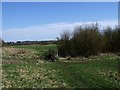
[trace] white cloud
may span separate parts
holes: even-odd
[[[6,41],[10,41],[25,40],[52,40],[57,38],[55,37],[59,37],[60,33],[64,30],[70,30],[72,31],[75,27],[76,26],[84,24],[89,24],[94,22],[77,22],[73,23],[59,22],[61,23],[56,23],[41,25],[32,26],[24,28],[13,28],[5,30],[2,31],[3,39]],[[97,21],[102,27],[105,26],[107,26],[108,25],[113,27],[114,26],[118,24],[118,21],[116,20],[105,20],[103,21]]]

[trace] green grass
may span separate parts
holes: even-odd
[[[20,64],[18,65],[5,65],[3,66],[3,70],[6,70],[4,71],[3,72],[3,83],[5,87],[15,87],[13,88],[21,87],[25,87],[29,88],[36,87],[45,88],[49,88],[64,87],[66,86],[65,82],[62,78],[62,76],[58,76],[57,74],[59,73],[59,70],[49,69],[49,67],[48,67],[47,68],[45,64],[41,65],[37,64]],[[51,63],[47,64],[47,66],[49,65]]]
[[[49,50],[47,49],[52,49],[57,50],[57,46],[55,44],[52,44],[48,45],[21,45],[11,46],[17,48],[22,48],[33,49],[39,52],[43,52]]]
[[[116,72],[116,75],[118,70],[117,66],[115,67],[113,67],[113,65],[117,65],[115,62],[114,64],[111,60],[112,65],[107,66],[104,64],[103,66],[103,63],[107,63],[105,62],[110,60],[105,59],[107,60],[101,62],[101,61],[92,62],[88,63],[90,62],[83,64],[70,64],[68,67],[67,64],[63,66],[66,66],[65,72],[67,72],[74,78],[69,78],[68,80],[66,75],[66,78],[70,84],[71,85],[74,87],[87,87],[91,88],[95,87],[93,88],[106,87],[117,87],[119,86],[116,82],[114,78],[116,77],[112,76],[110,79],[109,75],[112,70],[112,73],[110,74],[114,75]],[[116,61],[117,63],[117,58]],[[71,81],[72,79],[72,83]]]
[[[98,61],[99,60],[95,61],[97,60],[91,61],[93,60],[86,62],[88,63],[80,63],[79,65],[79,63],[57,62],[53,65],[52,64],[53,68],[59,68],[62,72],[63,77],[64,79],[67,83],[69,87],[74,88],[72,87],[77,88],[117,88],[119,87],[120,89],[120,82],[118,82],[120,79],[118,73],[118,67],[117,67],[119,58],[111,59],[109,59],[106,55],[106,59],[100,59],[99,57],[95,58],[100,60]],[[101,57],[103,58],[102,55]]]
[[[2,65],[3,73],[3,87],[8,87],[6,88],[13,87],[15,88],[20,87],[25,87],[30,88],[34,87],[43,88],[120,88],[120,77],[118,73],[118,62],[120,59],[120,57],[117,56],[113,54],[108,54],[110,55],[101,55],[93,57],[89,57],[88,59],[83,59],[83,58],[78,59],[78,62],[74,62],[74,57],[72,61],[66,62],[65,61],[67,60],[61,60],[54,62],[40,62],[14,64],[4,64]],[[27,46],[23,45],[25,46],[14,46],[17,48],[24,48],[31,49],[37,51],[42,52],[50,48],[52,48],[56,49],[56,46],[52,45],[42,46]],[[30,60],[31,62],[37,59],[31,58],[33,59],[31,59],[28,58],[28,62]],[[81,59],[84,61],[80,62]],[[40,61],[42,60],[37,60]]]

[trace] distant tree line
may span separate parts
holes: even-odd
[[[6,46],[15,45],[42,45],[53,44],[57,44],[57,41],[56,40],[42,41],[23,41],[9,42],[5,42],[3,39],[2,41],[2,46]]]
[[[120,52],[120,28],[117,27],[119,26],[116,26],[113,28],[109,26],[105,27],[101,29],[100,30],[100,25],[97,23],[93,24],[82,25],[80,26],[75,28],[73,32],[71,33],[68,31],[63,31],[65,32],[61,33],[61,37],[59,38],[58,39],[58,50],[59,56],[64,56],[62,57],[71,56],[85,56],[87,57],[91,55],[96,55],[102,52]]]

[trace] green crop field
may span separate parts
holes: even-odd
[[[56,50],[57,48],[58,47],[54,44],[49,44],[51,45],[21,45],[11,46],[17,48],[22,48],[33,49],[38,51],[41,52],[45,51],[49,49],[53,49]]]
[[[40,59],[37,53],[45,51],[51,48],[57,50],[56,45],[38,45],[23,45],[25,46],[3,47],[3,52],[2,79],[3,87],[8,88],[12,88],[10,87],[17,88],[24,88],[22,87],[30,88],[34,87],[35,88],[120,88],[120,75],[118,72],[118,61],[120,60],[120,56],[118,56],[114,54],[101,54],[97,56],[92,56],[88,58],[81,57],[77,57],[70,59],[72,60],[67,60],[64,58],[59,58],[59,60],[54,62],[48,62]]]

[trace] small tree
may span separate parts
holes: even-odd
[[[112,40],[112,37],[113,31],[111,27],[106,27],[104,30],[104,36],[105,44],[104,51],[109,52],[112,50],[112,45],[111,47],[112,42],[111,44]]]
[[[119,28],[116,26],[113,30],[111,38],[111,51],[114,52],[120,52],[120,28]]]
[[[61,56],[65,57],[69,55],[70,55],[70,46],[71,48],[70,39],[70,32],[69,31],[65,31],[62,33],[61,34],[60,40],[58,37],[58,54]]]
[[[73,32],[73,36],[72,41],[73,46],[74,50],[73,48],[75,54],[78,56],[82,55],[85,56],[97,54],[100,50],[101,46],[100,41],[101,43],[101,35],[98,29],[99,29],[98,24],[91,24],[89,25],[81,26],[74,30],[76,31]]]

